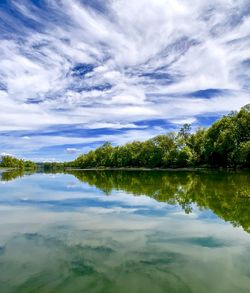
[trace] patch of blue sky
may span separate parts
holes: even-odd
[[[222,116],[219,114],[216,114],[212,115],[200,115],[196,116],[197,122],[196,124],[202,127],[208,127],[220,118]]]
[[[57,9],[53,9],[49,3],[49,2],[41,0],[26,0],[18,2],[18,0],[16,3],[8,0],[0,0],[0,10],[2,10],[0,21],[0,37],[9,39],[11,34],[15,39],[20,41],[25,38],[29,36],[32,30],[37,33],[42,33],[47,30],[46,24],[48,23],[60,25],[63,21],[64,27],[71,24],[69,18],[65,15],[63,11]]]
[[[219,89],[213,88],[209,88],[207,89],[201,89],[196,91],[190,92],[186,92],[166,93],[159,93],[161,94],[155,93],[149,93],[146,95],[150,98],[158,98],[156,97],[162,98],[166,97],[167,98],[189,98],[187,97],[194,98],[200,98],[209,99],[218,96],[222,96],[231,94],[233,91],[226,89]]]
[[[44,9],[46,6],[46,1],[42,0],[31,0],[31,3],[39,8]]]
[[[204,89],[188,93],[189,94],[184,94],[188,97],[193,97],[209,99],[214,97],[217,96],[225,95],[230,93],[230,91],[225,89],[216,89],[210,88],[212,89]]]
[[[181,125],[172,122],[167,120],[159,119],[156,119],[152,120],[144,120],[135,122],[133,123],[139,127],[144,126],[144,129],[149,129],[153,127],[157,127],[163,130],[164,131],[159,131],[159,134],[164,134],[170,131],[178,131]],[[196,121],[192,123],[191,124],[196,128],[198,127],[196,126],[204,127],[208,127],[213,123],[218,120],[221,116],[221,114],[207,114],[205,115],[196,115],[195,117]]]
[[[242,87],[243,89],[248,91],[250,88],[250,58],[248,58],[244,60],[238,65],[237,77],[241,80]]]
[[[35,15],[39,15],[39,18],[45,20],[49,21],[51,23],[56,24],[60,24],[67,25],[71,24],[70,20],[64,12],[64,11],[57,9],[57,4],[55,1],[55,6],[51,5],[50,1],[38,0],[25,0],[24,2],[23,0],[23,5],[27,7],[31,14],[31,16]],[[40,24],[41,23],[43,26],[44,29],[46,25],[46,24],[43,25],[41,20]]]
[[[74,77],[83,77],[87,74],[93,71],[95,67],[95,65],[93,64],[84,63],[80,63],[78,64],[77,64],[73,67],[71,71],[71,75]]]
[[[75,90],[74,91],[79,93],[83,92],[100,91],[100,92],[107,91],[112,89],[112,85],[109,83],[102,83],[104,84],[88,85],[84,85],[78,84],[72,85],[68,88],[71,90]]]
[[[12,1],[5,0],[1,0],[0,3],[0,8],[2,11],[0,21],[0,28],[1,34],[3,37],[2,33],[6,34],[7,33],[16,33],[20,34],[22,31],[22,34],[18,36],[23,38],[26,33],[27,32],[23,29],[24,27],[39,31],[41,30],[43,26],[41,24],[30,17],[26,16],[16,9],[16,7],[10,2]]]
[[[155,127],[160,127],[167,130],[166,131],[167,133],[168,129],[172,129],[173,126],[174,128],[174,124],[167,120],[163,119],[150,119],[146,120],[140,120],[133,123],[139,127],[144,126],[144,129]]]
[[[250,14],[250,5],[249,0],[247,4],[246,2],[246,6],[245,6],[240,9],[233,9],[231,16],[229,19],[230,26],[233,27],[240,25]]]
[[[162,72],[147,72],[143,73],[139,76],[146,77],[147,77],[151,79],[161,80],[165,80],[170,81],[174,78],[168,73]]]
[[[242,66],[246,67],[250,67],[250,58],[246,58],[248,59],[243,60],[241,64],[242,64]]]
[[[40,104],[44,102],[44,98],[29,98],[24,102],[27,104]]]
[[[20,133],[20,137],[25,136],[30,136],[28,137],[37,136],[50,136],[54,137],[58,136],[69,137],[87,137],[100,136],[104,134],[111,135],[115,133],[121,132],[122,130],[103,128],[89,129],[79,128],[78,124],[76,127],[73,125],[67,125],[69,126],[63,128],[61,127],[52,129],[48,129],[40,132],[41,131],[33,132],[22,132]]]
[[[7,85],[3,83],[0,81],[0,90],[5,91],[7,91]]]
[[[104,0],[80,0],[81,3],[87,7],[92,9],[98,12],[107,14],[108,12],[108,5],[110,1],[111,0],[102,1]]]
[[[162,72],[146,72],[141,74],[140,77],[146,77],[148,80],[157,82],[163,84],[168,85],[172,84],[176,82],[176,78],[168,73]]]

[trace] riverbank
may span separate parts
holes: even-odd
[[[219,168],[211,167],[196,167],[168,168],[146,168],[134,167],[128,168],[130,167],[114,168],[73,168],[67,167],[63,170],[68,171],[169,171],[173,172],[182,171],[208,171],[250,171],[250,169],[248,168],[227,168],[217,167]]]
[[[130,167],[132,168],[127,167],[123,167],[121,168],[65,168],[65,171],[100,171],[104,170],[104,171],[108,170],[117,171],[115,170],[133,171],[189,171],[204,170],[208,168],[142,168]]]

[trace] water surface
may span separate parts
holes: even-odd
[[[86,171],[67,174],[22,174],[18,172],[2,173],[0,185],[0,292],[165,292],[250,292],[250,173],[244,172],[234,173],[208,172],[114,171]]]

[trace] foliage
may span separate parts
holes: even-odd
[[[249,166],[250,161],[248,153],[249,149],[248,147],[250,139],[250,111],[248,111],[248,104],[237,113],[236,112],[224,117],[212,125],[209,129],[206,136],[205,155],[206,159],[210,164],[224,166],[234,166],[238,165],[245,166]]]
[[[11,168],[24,169],[24,161],[11,156],[3,156],[1,160],[0,166],[4,168]]]
[[[43,170],[43,171],[48,172],[60,171],[63,167],[63,163],[55,162],[46,162],[41,164],[40,164]]]
[[[204,166],[227,167],[250,167],[250,106],[246,105],[238,112],[233,112],[217,121],[208,129],[199,128],[196,132],[191,133],[191,128],[189,124],[184,124],[178,133],[169,133],[165,135],[160,135],[143,142],[137,141],[120,146],[113,147],[110,143],[106,143],[100,147],[85,154],[81,155],[74,161],[64,165],[77,168],[94,168],[111,167],[120,168],[135,167],[154,168]]]
[[[36,170],[36,164],[33,162],[29,160],[28,161],[24,161],[24,168],[30,170]]]
[[[5,168],[11,168],[23,170],[23,169],[27,169],[34,170],[36,169],[36,165],[34,162],[30,161],[25,161],[21,159],[19,159],[8,155],[6,156],[2,156],[0,164],[0,167]]]

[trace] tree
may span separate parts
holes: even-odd
[[[191,129],[191,125],[187,123],[185,123],[179,131],[178,134],[177,139],[181,145],[186,144],[191,134],[190,135]]]
[[[190,149],[192,153],[192,163],[193,165],[197,165],[204,164],[205,162],[204,153],[205,143],[206,129],[202,128],[199,128],[195,133],[191,134],[189,138],[188,139],[187,145]]]
[[[2,156],[1,162],[0,165],[1,167],[10,168],[14,168],[23,169],[24,167],[24,161],[11,156],[7,156],[9,155],[6,156]]]

